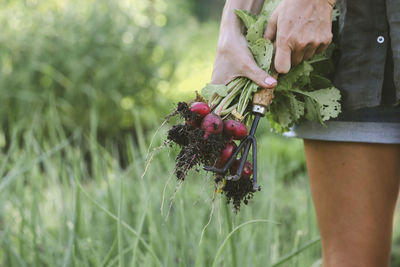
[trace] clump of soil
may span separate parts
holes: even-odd
[[[184,180],[189,170],[196,166],[204,165],[213,166],[219,159],[221,151],[225,146],[229,139],[222,135],[211,135],[205,140],[203,139],[204,133],[203,129],[193,127],[185,124],[179,124],[173,126],[168,132],[167,139],[180,146],[182,148],[176,158],[175,174],[179,180]],[[177,114],[184,119],[197,119],[197,115],[191,112],[186,102],[179,102],[176,111]]]
[[[225,185],[222,190],[223,190],[224,194],[226,195],[227,203],[228,204],[232,203],[233,206],[236,211],[240,211],[240,206],[242,202],[246,205],[248,204],[248,200],[252,199],[254,194],[253,187],[253,183],[251,179],[245,177],[241,177],[238,181],[231,181],[227,180]]]
[[[177,113],[183,118],[186,119],[198,119],[198,115],[192,112],[191,111],[188,104],[185,102],[179,102],[176,109]]]
[[[179,102],[174,112],[167,116],[167,119],[176,115],[183,119],[186,123],[173,125],[168,132],[167,141],[170,145],[176,144],[181,148],[175,160],[175,172],[176,176],[179,180],[183,180],[187,177],[188,171],[195,167],[202,166],[215,166],[220,158],[222,150],[230,140],[229,138],[221,134],[208,136],[204,141],[204,136],[205,132],[199,127],[187,124],[188,121],[199,120],[198,114],[192,113],[187,102]],[[226,195],[227,204],[232,204],[236,212],[240,210],[240,206],[242,202],[247,205],[249,200],[252,199],[254,193],[252,179],[243,177],[236,181],[229,181],[224,179],[225,175],[217,174],[215,177],[216,190]],[[204,100],[198,97],[193,101],[199,101]]]

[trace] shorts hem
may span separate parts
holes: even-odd
[[[326,122],[327,128],[318,123],[314,122],[306,122],[300,125],[295,126],[288,132],[283,135],[287,137],[293,137],[305,139],[320,140],[329,141],[350,142],[376,143],[389,144],[400,144],[400,123],[372,122],[355,122],[333,121]]]

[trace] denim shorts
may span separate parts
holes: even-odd
[[[367,108],[351,111],[342,112],[337,119],[333,119],[326,122],[326,127],[316,122],[305,122],[299,125],[294,126],[291,131],[285,134],[285,136],[309,139],[331,141],[354,142],[379,143],[392,144],[400,144],[400,106],[394,107],[379,107]]]
[[[371,107],[353,110],[344,110],[336,119],[332,119],[326,122],[326,127],[316,122],[305,122],[295,126],[284,136],[300,137],[298,138],[332,141],[357,142],[395,144],[400,144],[400,105],[397,100],[394,80],[394,76],[400,75],[395,72],[391,49],[388,49],[387,59],[385,63],[385,67],[381,94],[380,99],[380,105],[375,107]]]

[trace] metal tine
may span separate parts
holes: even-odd
[[[250,136],[247,136],[239,145],[229,159],[222,169],[210,166],[203,166],[203,169],[207,171],[210,171],[221,174],[224,174],[232,164],[236,158],[240,151],[243,147],[249,140],[248,137]]]
[[[256,112],[249,135],[244,139],[242,141],[232,155],[223,168],[217,168],[209,166],[203,166],[203,170],[210,171],[220,174],[226,173],[228,169],[232,164],[236,158],[239,152],[243,149],[244,145],[246,146],[240,159],[240,164],[237,171],[235,175],[229,176],[224,179],[229,180],[236,181],[241,178],[241,175],[250,150],[250,147],[253,146],[252,154],[253,166],[253,190],[255,191],[259,190],[259,186],[257,184],[257,148],[256,139],[254,135],[258,125],[261,115]]]
[[[253,162],[253,191],[261,190],[260,189],[260,188],[257,184],[257,146],[256,139],[254,136],[252,140],[253,144],[252,158]]]
[[[256,145],[256,141],[254,136],[260,119],[261,118],[260,114],[256,113],[254,118],[250,132],[246,139],[249,143],[247,145],[241,158],[239,167],[236,174],[232,176],[225,178],[228,180],[236,181],[240,179],[247,157],[248,156],[251,145],[255,146]]]
[[[246,137],[248,143],[242,156],[240,160],[240,164],[237,171],[235,175],[225,178],[228,180],[236,181],[240,179],[241,175],[250,150],[250,147],[253,146],[253,154],[255,151],[256,154],[256,150],[254,148],[256,148],[256,140],[255,136],[250,135]],[[257,164],[257,163],[254,164],[254,153],[253,155],[253,169],[255,169]],[[253,176],[254,178],[254,173]]]
[[[240,179],[244,166],[248,156],[250,148],[252,144],[251,142],[252,136],[251,137],[250,135],[246,137],[247,146],[246,146],[244,151],[240,160],[240,164],[235,175],[226,177],[226,180],[229,180],[236,181]]]

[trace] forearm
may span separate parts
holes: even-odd
[[[221,27],[220,25],[221,30],[228,30],[240,31],[241,27],[241,24],[239,19],[236,15],[234,11],[236,9],[245,9],[252,12],[256,14],[260,12],[264,3],[264,0],[227,0],[225,4],[222,16],[221,23]]]
[[[246,77],[253,81],[263,88],[271,88],[275,87],[277,83],[275,79],[257,65],[251,52],[249,49],[248,44],[242,32],[243,26],[236,14],[234,9],[244,9],[252,12],[253,13],[259,13],[262,9],[265,0],[226,0],[225,6],[223,11],[219,36],[211,83],[214,84],[227,84],[238,77]]]

